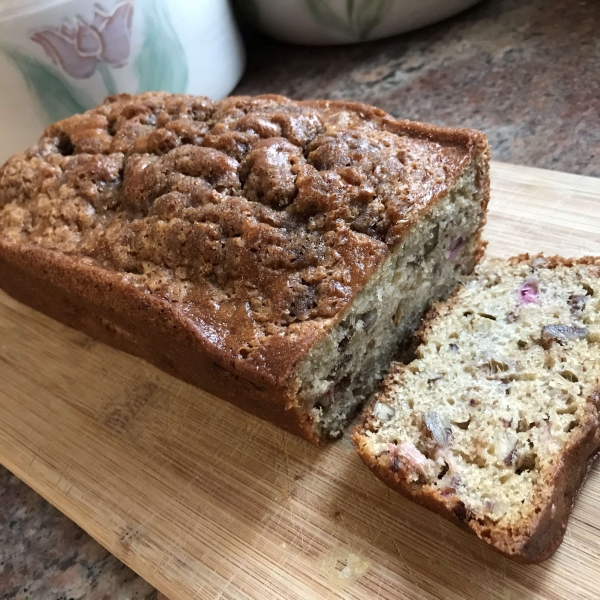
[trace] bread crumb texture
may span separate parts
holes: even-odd
[[[394,120],[375,108],[365,111],[339,104],[296,102],[277,96],[233,97],[217,102],[190,96],[149,93],[138,96],[115,96],[89,112],[50,125],[36,146],[10,159],[0,170],[0,243],[33,245],[72,256],[78,261],[118,272],[131,284],[178,305],[195,322],[205,340],[234,362],[242,360],[277,379],[277,365],[286,364],[286,349],[308,347],[323,328],[345,307],[396,245],[413,216],[449,187],[469,153],[465,142],[399,134],[393,131]]]
[[[598,446],[598,390],[600,386],[600,259],[568,261],[540,257],[485,261],[476,271],[476,275],[449,301],[438,306],[422,331],[423,341],[412,364],[395,366],[372,406],[363,427],[355,436],[362,455],[389,472],[411,495],[427,498],[468,524],[480,537],[518,541],[532,534],[543,511],[550,520],[556,509],[554,495],[557,486],[572,475],[564,472],[565,461],[585,442],[591,449],[573,469],[585,474],[585,462]]]

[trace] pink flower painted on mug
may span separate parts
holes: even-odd
[[[134,6],[129,2],[124,2],[116,6],[111,15],[97,6],[93,20],[89,23],[79,19],[73,28],[65,24],[60,28],[47,28],[36,31],[31,37],[32,41],[38,43],[55,64],[59,64],[68,74],[77,79],[84,79],[92,77],[99,63],[105,63],[116,68],[124,66],[129,58],[132,23]]]

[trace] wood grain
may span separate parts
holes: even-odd
[[[496,555],[476,539],[391,492],[362,466],[347,438],[320,450],[215,398],[162,373],[142,361],[99,344],[0,294],[0,462],[90,533],[97,540],[171,599],[259,599],[368,598],[426,600],[599,599],[600,561],[600,469],[594,469],[575,508],[564,543],[552,559],[539,566],[518,566]],[[600,180],[515,166],[495,164],[488,226],[489,254],[505,256],[528,250],[571,255],[600,254]]]

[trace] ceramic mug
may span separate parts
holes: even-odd
[[[227,0],[67,0],[0,0],[0,164],[9,156],[35,142],[47,124],[75,113],[82,112],[100,103],[108,95],[121,92],[132,93],[154,90],[205,95],[216,99],[226,96],[240,80],[245,64],[244,48]]]
[[[448,17],[475,4],[481,0],[236,0],[236,4],[243,15],[256,26],[276,38],[296,43],[321,45],[354,43],[398,34],[430,24]]]

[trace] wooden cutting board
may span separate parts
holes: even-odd
[[[564,543],[553,558],[540,566],[518,566],[498,556],[476,539],[391,492],[361,464],[347,438],[320,450],[217,399],[160,372],[142,361],[102,345],[23,306],[2,294],[0,298],[0,462],[82,527],[110,551],[172,599],[285,599],[348,598],[472,600],[600,599],[600,469],[594,469],[572,515]],[[493,168],[493,192],[487,229],[490,255],[508,256],[527,250],[573,255],[600,254],[600,180],[497,163]]]

